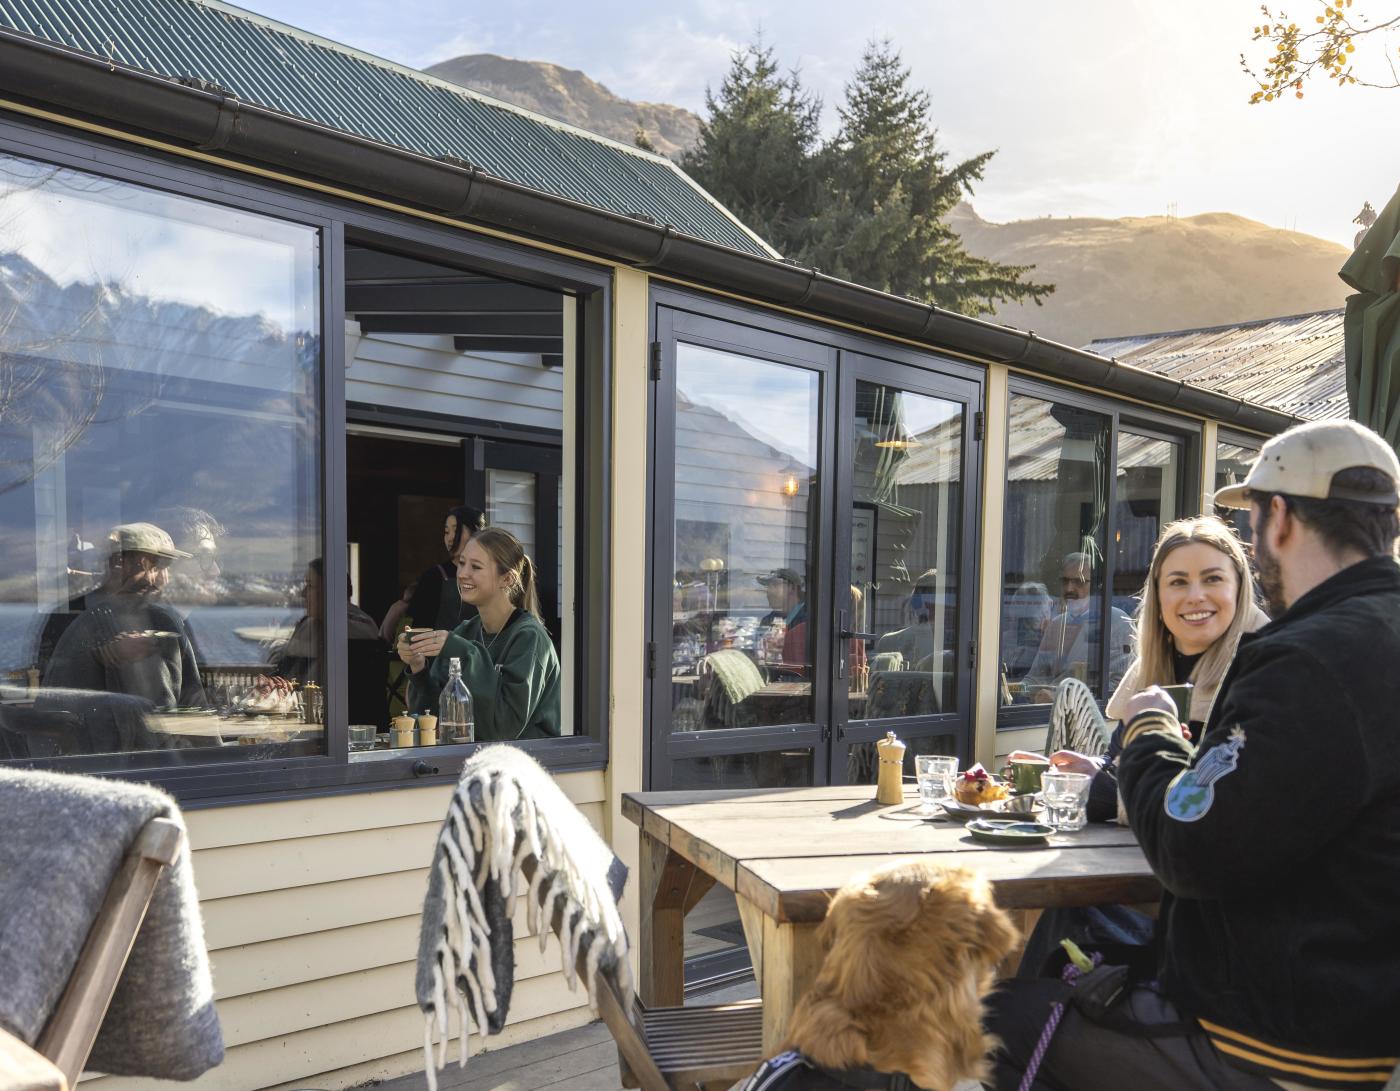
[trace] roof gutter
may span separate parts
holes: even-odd
[[[673,227],[603,210],[505,181],[460,160],[431,158],[245,102],[194,77],[183,82],[144,72],[0,27],[0,89],[34,103],[57,107],[202,149],[286,169],[302,175],[589,252],[698,283],[959,352],[1261,432],[1276,433],[1298,422],[1298,417],[1202,389],[1025,332],[830,277],[812,269],[734,249],[679,233]]]

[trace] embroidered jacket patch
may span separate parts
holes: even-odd
[[[1212,749],[1192,768],[1184,770],[1173,779],[1165,796],[1164,807],[1168,816],[1178,821],[1191,822],[1199,820],[1210,810],[1215,798],[1215,783],[1237,768],[1240,754],[1246,742],[1245,730],[1237,725],[1231,730],[1225,743]]]

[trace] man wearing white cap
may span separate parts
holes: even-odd
[[[131,523],[114,527],[109,537],[110,550],[104,584],[84,598],[84,610],[73,619],[58,641],[41,683],[45,689],[123,694],[143,699],[156,707],[203,706],[206,702],[191,641],[177,612],[158,601],[168,581],[170,561],[192,556],[176,548],[169,534],[152,523]]]
[[[1242,639],[1197,747],[1183,738],[1170,698],[1155,687],[1133,697],[1127,707],[1118,783],[1131,826],[1165,891],[1157,931],[1157,986],[1096,987],[1109,973],[1101,968],[1070,992],[1070,1009],[1044,1055],[1036,1087],[1157,1089],[1383,1088],[1400,1058],[1400,719],[1400,568],[1393,553],[1400,533],[1400,461],[1380,436],[1353,422],[1317,422],[1294,428],[1267,442],[1244,483],[1217,492],[1216,504],[1249,509],[1259,579],[1275,621]],[[1022,1033],[1025,1004],[1019,1002],[1002,1013],[1010,1032],[997,1086],[1017,1086],[1010,1069],[1028,1067],[1035,1036]]]

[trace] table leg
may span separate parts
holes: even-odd
[[[638,991],[643,1004],[648,1008],[680,1006],[684,1003],[684,916],[714,884],[715,880],[644,831],[641,842],[639,891],[641,910],[639,953],[640,973]]]
[[[779,922],[769,917],[744,896],[736,896],[763,1005],[763,1051],[765,1056],[772,1056],[783,1042],[795,1006],[814,980],[821,965],[823,953],[817,940],[817,924]]]
[[[997,970],[997,977],[1001,979],[1014,977],[1018,969],[1029,939],[1043,911],[1037,907],[1027,909],[1012,909],[1007,911],[1020,935],[1020,939],[1015,946],[1002,961]]]

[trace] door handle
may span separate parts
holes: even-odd
[[[848,611],[842,609],[838,614],[838,637],[842,640],[856,639],[865,640],[879,640],[879,634],[852,631],[846,627],[848,622]]]

